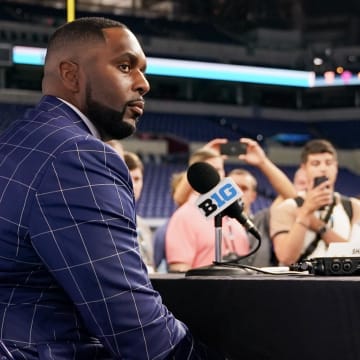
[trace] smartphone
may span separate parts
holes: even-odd
[[[320,177],[315,177],[314,180],[314,187],[316,187],[320,185],[322,183],[328,180],[329,179],[325,176],[318,176]]]
[[[239,142],[240,141],[230,141],[224,144],[220,144],[220,150],[221,154],[231,156],[237,156],[241,154],[246,154],[247,150],[247,144]]]

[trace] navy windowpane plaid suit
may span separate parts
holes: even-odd
[[[23,119],[17,121],[0,136],[0,336],[16,359],[166,359],[201,359],[206,357],[200,348],[193,350],[193,340],[185,325],[175,319],[162,303],[159,294],[152,288],[139,253],[136,231],[134,203],[130,177],[125,164],[111,148],[91,135],[83,122],[73,110],[55,97],[45,96],[38,105]]]

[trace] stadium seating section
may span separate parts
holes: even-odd
[[[140,120],[138,134],[156,134],[178,139],[185,143],[198,142],[204,142],[216,137],[224,137],[234,140],[242,136],[256,137],[260,129],[263,134],[268,137],[281,131],[284,126],[284,121],[268,121],[261,119],[219,119],[218,117],[162,114],[148,113]],[[174,153],[163,157],[143,155],[145,166],[144,187],[142,196],[137,205],[139,214],[147,218],[167,218],[176,209],[170,194],[170,179],[172,174],[186,169],[186,161],[188,154],[180,153]],[[258,198],[253,205],[253,213],[264,207],[268,206],[276,195],[265,177],[255,168],[232,163],[226,165],[226,170],[241,166],[252,172],[258,180]],[[355,131],[353,122],[346,123],[326,122],[317,124],[318,132],[329,138],[336,135],[336,139],[347,139],[346,135],[347,131]],[[337,189],[347,195],[355,196],[360,193],[358,189],[359,179],[358,175],[342,167],[338,178]],[[0,132],[4,130],[9,124],[28,109],[31,105],[0,104],[1,119],[0,124]],[[286,123],[287,128],[292,127],[294,132],[304,130],[305,124],[293,123]],[[291,179],[297,166],[288,166],[282,168]]]

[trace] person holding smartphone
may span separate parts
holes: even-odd
[[[166,236],[166,255],[170,271],[186,271],[192,268],[208,265],[214,260],[214,246],[215,242],[213,222],[207,221],[194,205],[194,200],[197,196],[187,180],[178,185],[177,192],[183,196],[177,198],[184,198],[183,194],[186,194],[186,201],[175,212],[170,218]],[[207,143],[204,147],[199,149],[192,154],[189,161],[190,165],[196,162],[207,162],[218,170],[224,177],[224,159],[229,155],[236,155],[242,161],[259,169],[267,178],[276,191],[285,198],[296,196],[296,191],[288,178],[268,157],[257,141],[249,138],[241,138],[238,145],[225,139],[217,138]],[[224,219],[223,229],[222,254],[229,260],[229,255],[235,254],[242,255],[248,251],[252,241],[251,237],[240,230],[242,226],[236,221]],[[256,179],[248,172],[238,168],[228,174],[243,192],[242,199],[245,214],[251,218],[250,207],[256,197]],[[270,250],[266,256],[261,258],[261,263],[255,262],[256,266],[267,266]],[[265,252],[270,248],[266,246]],[[261,248],[257,255],[261,253]]]
[[[333,242],[346,242],[351,240],[352,227],[360,220],[360,200],[353,198],[348,199],[352,214],[348,216],[343,196],[335,191],[335,184],[338,173],[338,165],[337,152],[331,143],[322,139],[316,139],[308,142],[304,147],[301,154],[301,167],[306,175],[308,190],[300,193],[300,198],[288,199],[270,210],[270,232],[276,256],[281,265],[289,265],[300,260],[326,256],[328,245]]]

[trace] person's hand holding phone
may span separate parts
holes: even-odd
[[[225,138],[215,138],[210,141],[203,146],[205,148],[209,148],[214,150],[221,154],[222,154],[222,149],[221,151],[222,146],[226,145],[228,142],[229,141]]]
[[[252,165],[258,167],[267,159],[266,155],[264,151],[257,141],[253,140],[249,138],[240,138],[240,143],[246,146],[246,153],[244,153],[238,156],[240,160],[245,161],[247,164]]]
[[[319,190],[322,191],[319,195],[319,200],[320,202],[323,198],[325,203],[325,204],[319,207],[318,209],[320,210],[324,210],[327,205],[330,205],[333,200],[333,198],[332,191],[330,191],[330,187],[329,180],[327,176],[320,176],[314,178],[314,188],[320,187],[319,188]],[[329,198],[330,195],[330,200]]]
[[[229,141],[229,142],[222,144],[220,144],[220,151],[222,155],[233,156],[234,156],[238,157],[239,155],[246,154],[247,150],[247,145],[244,143],[237,141]]]
[[[325,176],[321,176],[319,177],[315,177],[313,181],[313,188],[308,191],[306,195],[305,201],[303,207],[307,209],[309,213],[318,210],[322,210],[326,206],[331,204],[333,200],[333,193],[330,186],[329,179]]]
[[[320,177],[315,177],[313,183],[314,185],[313,186],[314,188],[318,186],[324,182],[328,181],[328,178],[325,176],[318,176]]]

